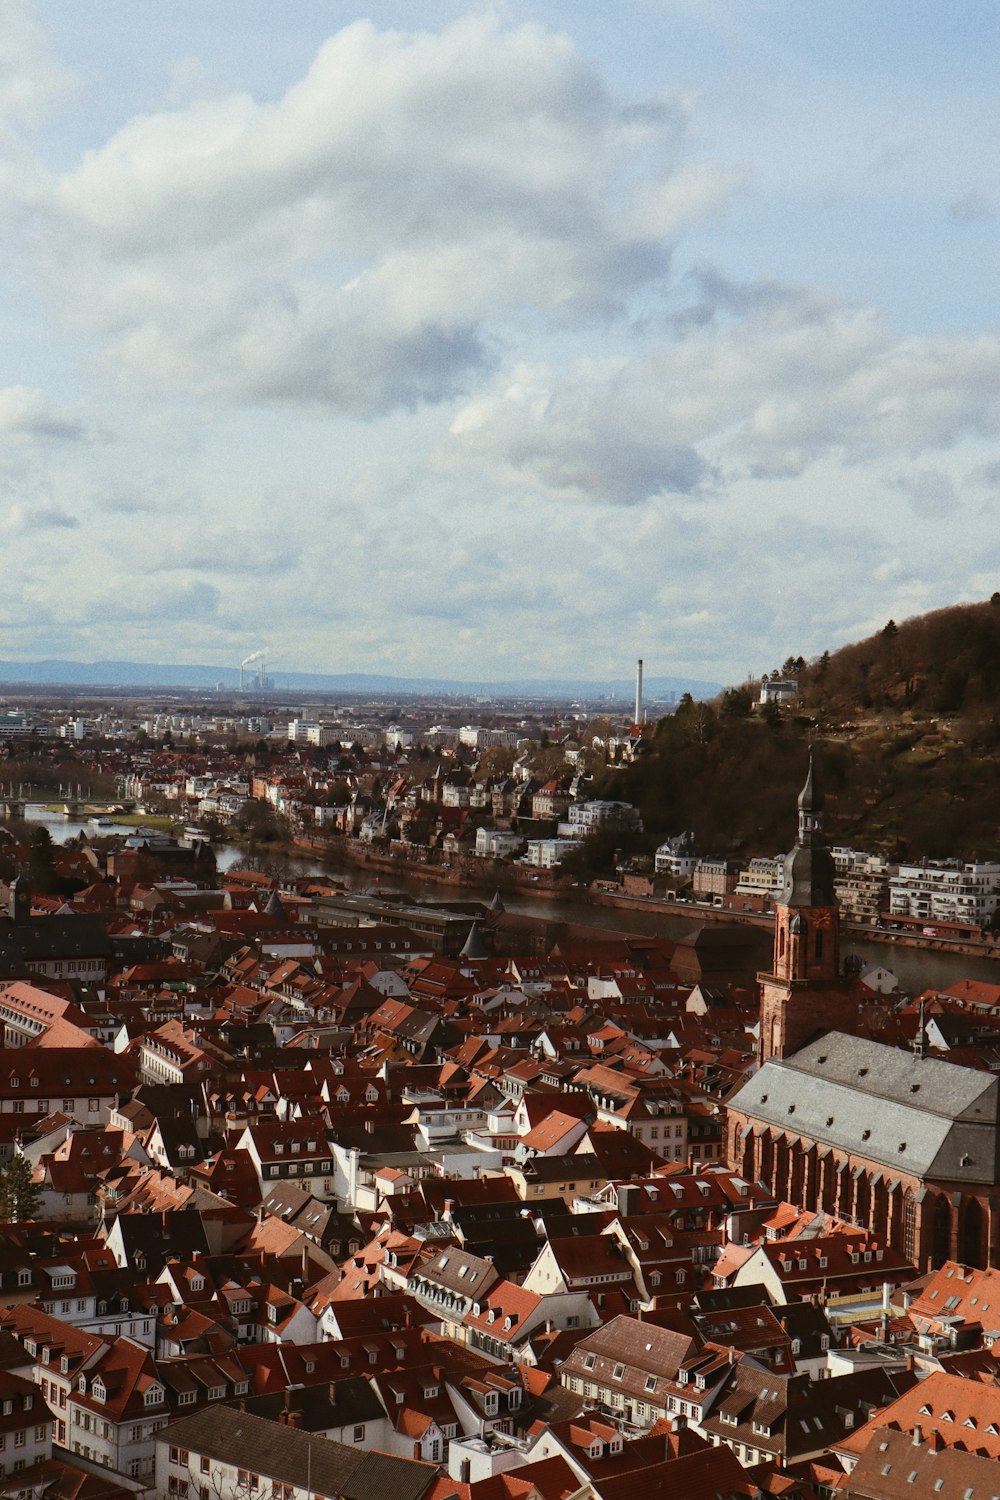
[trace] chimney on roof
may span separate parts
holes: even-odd
[[[914,1447],[920,1447],[923,1440],[921,1424],[917,1423],[914,1425],[912,1441]]]
[[[287,1413],[287,1426],[290,1428],[301,1428],[302,1424],[302,1412],[298,1410],[292,1410]]]

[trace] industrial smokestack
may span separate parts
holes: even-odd
[[[635,716],[634,721],[636,725],[641,726],[644,722],[643,691],[643,661],[640,657],[637,664],[635,708]]]
[[[256,663],[260,663],[259,669],[255,676],[259,687],[263,690],[264,674],[264,659],[270,648],[264,648],[252,653],[240,663],[240,689],[243,690],[246,685],[245,669]],[[251,682],[255,681],[253,676]]]

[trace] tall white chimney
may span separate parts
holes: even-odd
[[[641,726],[644,722],[643,693],[643,661],[640,657],[637,664],[635,710],[634,724]]]

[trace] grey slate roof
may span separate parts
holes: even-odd
[[[890,1172],[907,1173],[930,1179],[993,1185],[997,1182],[998,1112],[998,1080],[991,1075],[831,1031],[787,1059],[771,1059],[727,1101],[729,1108],[781,1131],[788,1131],[884,1165]]]
[[[34,918],[18,923],[0,919],[0,976],[17,977],[24,975],[27,965],[55,960],[82,959],[107,959],[111,950],[106,924],[102,918],[89,914],[76,914],[72,916],[51,916]]]
[[[158,1440],[243,1468],[262,1477],[331,1498],[344,1496],[344,1500],[419,1500],[437,1475],[436,1466],[372,1451],[364,1451],[253,1415],[216,1404],[170,1425],[158,1434]]]

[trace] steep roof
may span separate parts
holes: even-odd
[[[933,1179],[995,1184],[997,1177],[998,1082],[990,1075],[838,1032],[829,1032],[787,1059],[770,1059],[728,1101],[729,1110],[884,1164],[891,1169]]]
[[[380,1500],[391,1493],[395,1500],[419,1500],[436,1476],[436,1466],[373,1451],[364,1451],[247,1413],[215,1405],[172,1424],[161,1436],[172,1444],[239,1465],[268,1479],[329,1496],[343,1496],[345,1500]]]

